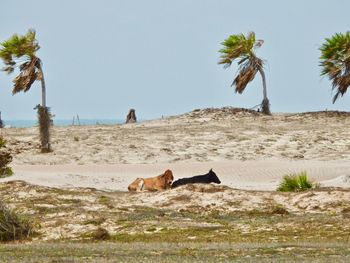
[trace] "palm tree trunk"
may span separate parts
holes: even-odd
[[[41,152],[46,153],[51,151],[50,141],[50,137],[51,115],[48,107],[46,107],[46,91],[44,75],[42,68],[41,60],[39,58],[38,69],[40,72],[41,77],[42,95],[42,106],[38,108],[39,127],[40,131],[41,148]]]
[[[269,99],[268,101],[267,94],[266,79],[264,71],[260,67],[259,72],[261,74],[263,85],[263,100],[261,106],[262,104],[262,113],[264,114],[271,115],[270,108]]]
[[[40,72],[41,76],[41,80],[42,92],[42,107],[46,108],[46,89],[44,75],[42,68],[42,63],[40,59],[39,58],[38,68]]]

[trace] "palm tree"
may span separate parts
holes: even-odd
[[[4,42],[0,43],[0,58],[4,61],[5,66],[2,70],[10,74],[18,67],[19,69],[19,74],[13,80],[14,85],[12,91],[13,95],[21,91],[26,92],[30,89],[35,80],[41,80],[42,94],[42,105],[37,107],[39,119],[39,123],[41,146],[41,152],[51,152],[50,141],[50,136],[49,131],[51,114],[48,107],[46,107],[46,93],[44,76],[42,68],[42,63],[39,57],[35,56],[40,47],[35,37],[36,35],[34,30],[30,29],[25,36],[14,35]]]
[[[261,104],[263,113],[270,115],[270,105],[267,96],[266,80],[264,70],[264,63],[262,59],[258,58],[255,54],[255,49],[261,47],[263,43],[263,40],[256,40],[254,32],[250,32],[247,36],[242,35],[244,34],[232,35],[230,36],[222,42],[223,48],[218,52],[222,53],[220,60],[217,64],[223,64],[224,68],[228,68],[234,60],[238,59],[239,71],[231,86],[235,86],[235,92],[242,93],[245,89],[249,82],[253,80],[257,72],[259,72],[262,78],[263,88],[263,100]]]
[[[337,91],[333,99],[333,104],[338,99],[339,95],[343,96],[346,92],[350,84],[350,32],[346,32],[345,34],[337,33],[330,38],[326,38],[326,42],[320,47],[321,55],[320,59],[321,61],[320,65],[322,69],[321,75],[327,75],[332,82],[332,89]]]

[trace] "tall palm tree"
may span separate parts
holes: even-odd
[[[39,123],[41,146],[41,152],[51,152],[50,141],[50,137],[49,128],[51,123],[50,121],[51,115],[46,105],[46,92],[44,76],[42,68],[42,63],[39,57],[36,56],[36,52],[40,49],[40,47],[35,37],[36,35],[35,30],[29,29],[26,35],[22,36],[16,34],[0,44],[0,58],[4,61],[5,66],[2,70],[10,74],[14,72],[15,68],[19,67],[19,73],[13,80],[14,85],[12,91],[13,95],[19,92],[27,92],[36,80],[41,81],[42,93],[42,104],[37,107],[39,119]]]
[[[262,78],[263,87],[263,91],[262,112],[269,115],[271,114],[269,101],[267,97],[266,79],[264,71],[264,63],[262,59],[258,58],[255,54],[255,49],[261,47],[263,43],[263,40],[256,40],[254,32],[249,32],[247,36],[242,35],[244,34],[231,35],[221,43],[224,47],[218,51],[222,54],[218,63],[219,64],[223,64],[224,68],[228,68],[234,60],[238,59],[239,70],[238,74],[231,85],[231,86],[235,86],[235,92],[242,93],[245,89],[249,82],[253,80],[257,72],[259,72]]]
[[[321,55],[320,59],[321,61],[320,65],[322,69],[321,75],[327,75],[332,82],[332,89],[337,91],[333,99],[333,104],[338,99],[339,95],[343,96],[346,92],[350,84],[350,32],[346,32],[345,34],[341,33],[337,33],[330,38],[326,38],[325,43],[320,47]]]

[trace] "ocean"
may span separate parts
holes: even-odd
[[[117,119],[80,119],[79,123],[75,118],[74,123],[74,125],[110,125],[121,124],[125,122],[125,120]],[[13,127],[20,128],[33,127],[38,126],[38,121],[36,120],[3,120],[5,128],[6,127]],[[73,125],[73,119],[67,120],[69,119],[54,119],[53,121],[55,126],[68,126]]]

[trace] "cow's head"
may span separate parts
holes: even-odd
[[[168,169],[168,170],[165,171],[163,175],[164,180],[165,178],[165,183],[167,187],[171,187],[171,185],[174,179],[172,171]]]
[[[211,169],[210,170],[208,174],[208,178],[210,179],[210,182],[213,182],[217,184],[220,184],[221,182],[214,171]]]

